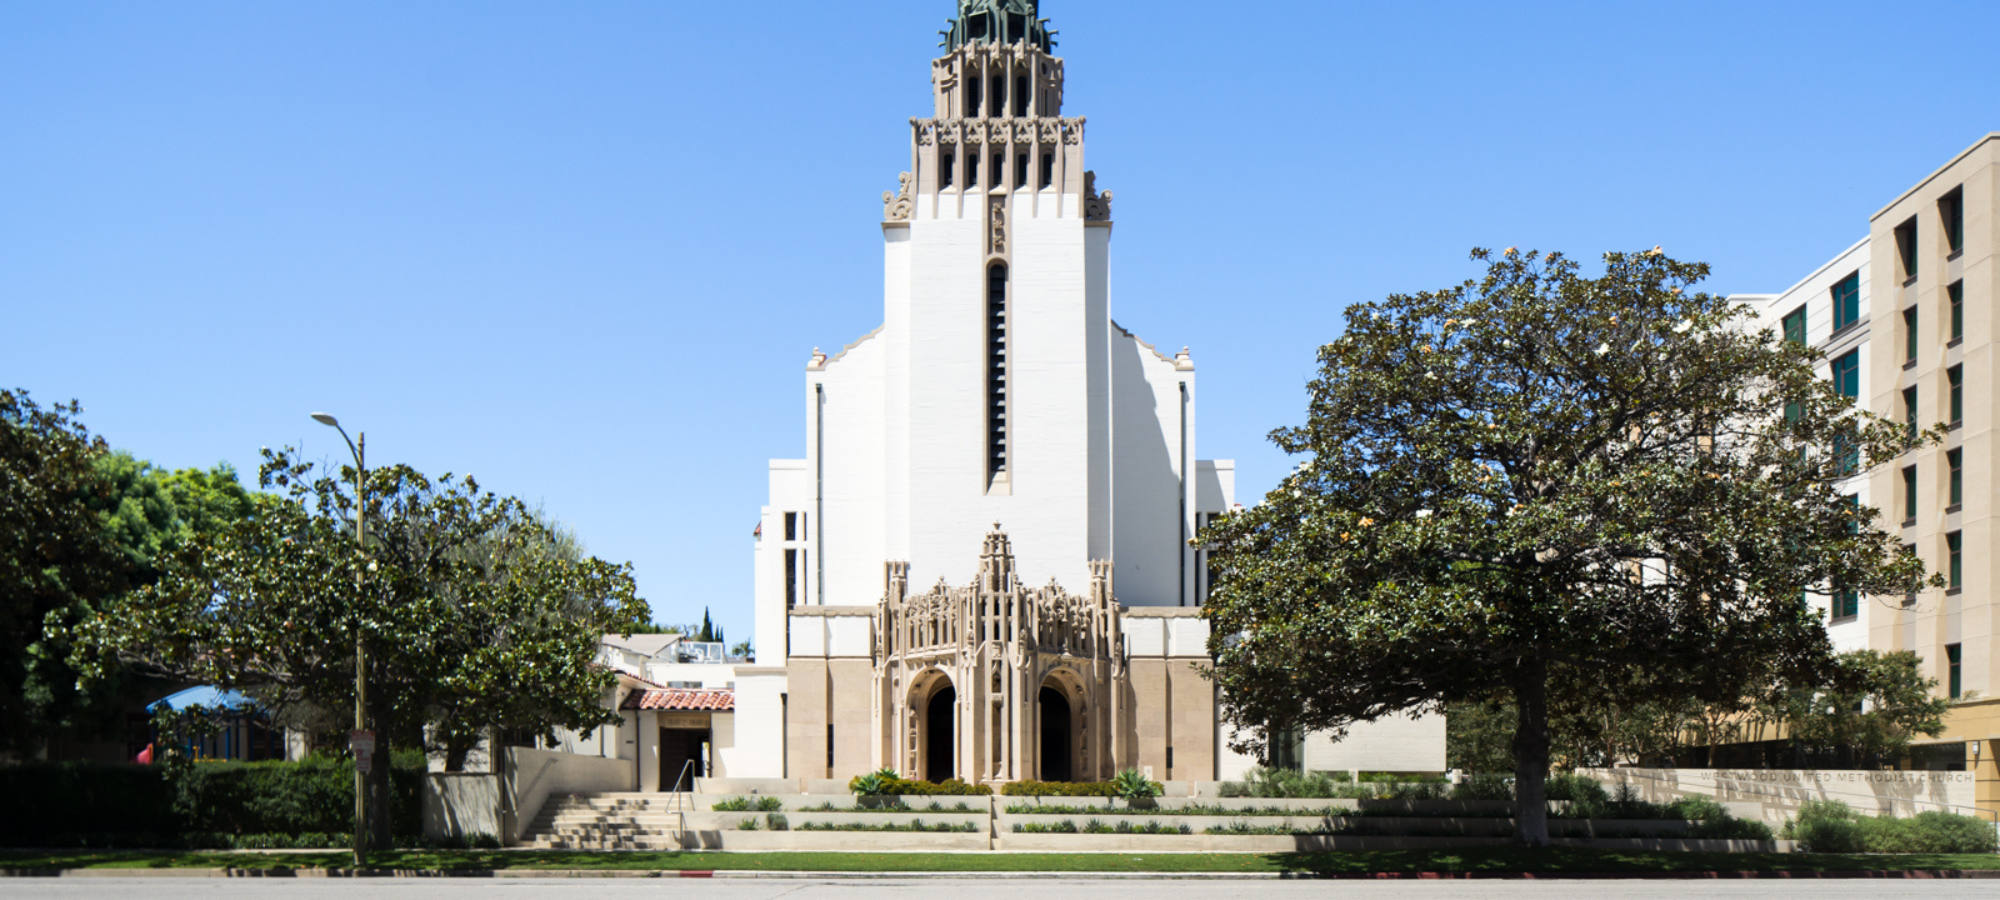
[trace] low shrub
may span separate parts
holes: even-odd
[[[768,829],[772,831],[785,831],[789,830],[789,825],[788,818],[783,814],[776,812],[768,812],[765,818]]]
[[[1384,772],[1362,772],[1355,779],[1358,783],[1391,784],[1448,784],[1449,780],[1445,775],[1438,773],[1413,773],[1403,774]]]
[[[1375,797],[1379,792],[1376,785],[1358,785],[1333,779],[1327,772],[1300,773],[1286,769],[1272,769],[1259,766],[1249,770],[1242,782],[1225,782],[1218,788],[1222,797],[1289,798],[1329,799],[1334,798],[1366,799]]]
[[[1038,822],[1016,823],[1013,828],[1014,833],[1066,833],[1071,834],[1078,833],[1079,829],[1075,822],[1070,820],[1064,820],[1057,822]]]
[[[1551,774],[1545,781],[1544,796],[1547,801],[1568,801],[1574,803],[1608,803],[1612,799],[1600,782],[1586,776],[1571,774]]]
[[[716,802],[712,807],[714,811],[739,812],[745,811],[766,812],[783,810],[783,802],[777,797],[764,796],[755,798],[731,797]]]
[[[990,796],[993,792],[990,786],[969,784],[960,779],[955,778],[939,783],[902,779],[895,770],[887,768],[850,779],[849,790],[858,796]]]
[[[7,799],[9,816],[0,816],[0,845],[23,847],[83,847],[232,849],[236,840],[270,845],[283,836],[296,841],[351,832],[354,806],[352,762],[342,758],[315,756],[299,762],[202,762],[180,767],[77,763],[34,763],[0,768],[0,796]],[[400,755],[390,773],[390,811],[393,834],[421,834],[422,756]],[[343,846],[352,839],[323,842],[332,847]]]
[[[1492,774],[1481,774],[1467,777],[1451,789],[1450,798],[1455,800],[1476,801],[1511,801],[1513,797],[1513,780],[1511,776]]]
[[[1803,851],[1821,853],[1991,853],[1997,848],[1993,827],[1979,818],[1940,811],[1927,811],[1908,818],[1863,816],[1841,801],[1809,801],[1802,805],[1797,816],[1787,822],[1781,832],[1785,837],[1799,841]]]
[[[1006,784],[1002,788],[1002,795],[1007,796],[1113,797],[1117,796],[1112,782],[1049,782],[1026,780]]]
[[[1163,785],[1146,778],[1144,774],[1134,769],[1126,769],[1117,773],[1110,783],[1113,796],[1132,802],[1146,801],[1160,796],[1164,791]]]

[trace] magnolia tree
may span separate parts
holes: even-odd
[[[1350,307],[1345,334],[1322,348],[1305,424],[1273,432],[1274,443],[1306,460],[1258,505],[1203,531],[1220,573],[1207,609],[1226,717],[1246,736],[1237,749],[1259,753],[1279,728],[1340,730],[1355,722],[1467,700],[1506,699],[1517,711],[1512,743],[1518,841],[1545,845],[1551,709],[1576,690],[1622,706],[1669,698],[1731,704],[1767,686],[1747,676],[1808,679],[1832,665],[1823,623],[1801,596],[1830,587],[1899,596],[1927,585],[1922,565],[1842,490],[1850,475],[1930,438],[1864,412],[1815,373],[1816,352],[1751,326],[1750,313],[1722,297],[1693,291],[1708,266],[1676,261],[1658,252],[1605,255],[1603,275],[1591,279],[1560,254],[1474,251],[1486,275],[1452,288]]]
[[[367,649],[367,717],[384,760],[393,746],[442,750],[455,766],[480,730],[490,726],[586,730],[618,721],[604,702],[615,676],[594,664],[601,634],[638,630],[651,614],[635,593],[629,566],[581,556],[517,500],[483,492],[472,478],[429,478],[405,466],[368,471],[366,546],[355,544],[353,469],[319,473],[287,452],[266,451],[259,481],[280,496],[237,525],[192,541],[169,561],[160,582],[79,625],[80,666],[88,670],[114,660],[178,679],[246,691],[282,714],[315,713],[336,722],[353,709],[356,641]],[[387,797],[388,766],[377,766],[370,796]],[[372,822],[377,846],[387,844],[388,817]]]

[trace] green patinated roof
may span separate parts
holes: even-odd
[[[1012,44],[1025,40],[1046,52],[1053,52],[1056,32],[1050,29],[1047,21],[1038,17],[1039,0],[958,0],[958,15],[950,21],[950,30],[939,32],[946,40],[940,45],[951,51],[965,45],[985,43]]]

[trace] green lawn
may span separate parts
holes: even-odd
[[[1349,875],[1379,872],[1437,872],[1636,873],[1689,871],[1820,872],[1866,870],[1907,870],[2000,869],[2000,855],[1844,855],[1683,853],[1557,849],[1534,851],[1497,847],[1454,850],[1252,854],[1152,854],[720,853],[524,851],[401,851],[371,855],[370,868],[437,870],[525,869],[677,871],[681,870],[931,872],[1226,872]],[[91,868],[236,868],[251,869],[346,868],[350,857],[338,852],[287,854],[73,851],[0,853],[0,870]]]

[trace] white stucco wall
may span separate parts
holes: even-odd
[[[1819,364],[1817,372],[1823,378],[1831,378],[1831,361],[1856,350],[1860,360],[1858,372],[1859,397],[1865,406],[1873,392],[1868,346],[1871,336],[1870,239],[1864,238],[1782,293],[1775,295],[1742,295],[1732,298],[1758,310],[1758,324],[1782,339],[1782,318],[1802,308],[1806,310],[1806,341],[1822,350],[1827,361]],[[1856,618],[1828,624],[1828,634],[1837,651],[1843,652],[1867,648],[1871,620],[1888,612],[1864,595]],[[1831,289],[1839,281],[1859,272],[1859,316],[1856,323],[1838,335],[1833,332]],[[1866,475],[1859,475],[1843,484],[1843,492],[1858,496],[1862,504],[1874,503]],[[1809,595],[1809,601],[1823,616],[1828,615],[1833,598],[1817,590]],[[1885,517],[1896,517],[1885,524],[1893,527],[1901,511],[1885,511]],[[1936,398],[1920,397],[1922,403],[1936,403]]]

